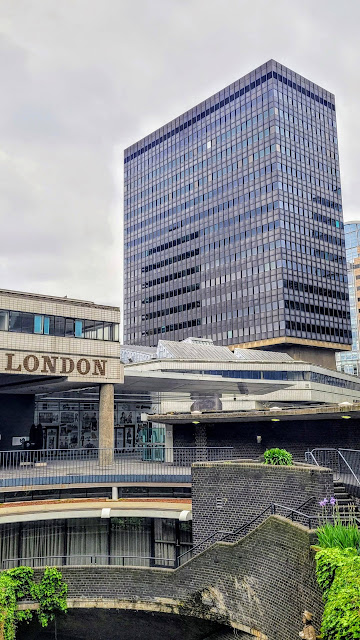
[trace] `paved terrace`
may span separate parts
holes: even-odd
[[[20,487],[24,489],[33,489],[37,487],[62,487],[68,485],[112,485],[120,483],[137,484],[187,484],[191,483],[191,463],[198,461],[208,461],[232,459],[236,456],[232,447],[188,447],[167,449],[163,447],[153,448],[147,447],[122,452],[103,449],[79,450],[45,450],[33,452],[20,451],[12,452],[0,452],[0,489],[5,490]]]

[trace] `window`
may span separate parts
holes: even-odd
[[[75,320],[75,337],[82,338],[84,337],[83,325],[83,321],[81,320]]]
[[[93,320],[85,320],[84,323],[84,337],[90,339],[96,339],[95,321]]]
[[[7,311],[0,310],[0,330],[3,331],[7,331],[9,328],[9,312]]]
[[[65,318],[63,317],[56,316],[54,322],[54,331],[53,335],[57,336],[62,337],[65,335]]]
[[[43,325],[44,317],[40,315],[35,315],[34,318],[34,333],[41,334],[43,333]]]
[[[50,331],[50,318],[48,317],[44,317],[44,333],[45,335],[49,335]]]
[[[68,337],[74,337],[74,320],[69,318],[66,318],[65,323],[65,336]]]
[[[21,314],[20,312],[10,311],[9,316],[9,331],[17,332],[21,332]]]
[[[33,314],[27,313],[22,313],[21,316],[21,331],[24,333],[33,333],[34,331],[34,318]]]

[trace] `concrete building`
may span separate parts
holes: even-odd
[[[99,396],[99,414],[89,436],[96,446],[114,448],[113,400],[114,394],[114,384],[123,384],[123,367],[120,361],[119,328],[120,308],[100,305],[85,301],[12,291],[0,290],[0,418],[1,448],[5,450],[21,446],[21,441],[29,436],[30,427],[34,421],[35,394],[80,389],[90,385],[96,388]],[[63,431],[64,442],[70,440],[79,446],[79,435],[73,430]],[[46,437],[47,448],[55,448],[55,434],[48,433]]]
[[[336,359],[338,369],[347,373],[359,375],[360,371],[359,327],[360,314],[360,285],[359,281],[360,277],[360,222],[349,222],[344,225],[346,253],[348,276],[349,296],[352,336],[352,347],[351,351],[345,351],[337,353]]]
[[[124,164],[125,268],[125,343],[155,346],[159,338],[181,340],[190,335],[213,338],[217,344],[260,348],[285,349],[295,357],[335,367],[334,350],[348,350],[351,340],[336,122],[335,100],[332,94],[276,62],[271,60],[125,150]]]

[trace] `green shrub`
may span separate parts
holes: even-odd
[[[322,636],[328,640],[349,640],[360,638],[360,557],[356,549],[326,548],[316,553],[316,573],[318,582],[323,591],[323,597],[325,604],[321,628]]]
[[[2,625],[4,640],[15,640],[17,624],[21,621],[30,622],[34,613],[31,609],[17,610],[18,601],[24,598],[40,603],[37,612],[39,621],[42,627],[46,627],[50,621],[54,619],[56,612],[67,610],[66,596],[67,592],[67,586],[62,580],[62,573],[56,568],[46,567],[42,578],[38,584],[34,580],[34,570],[29,567],[19,567],[0,572],[0,630]]]
[[[350,506],[346,515],[346,521],[342,519],[338,504],[333,497],[330,502],[326,500],[321,501],[322,511],[320,518],[320,526],[317,531],[318,540],[321,548],[337,548],[341,549],[354,548],[360,553],[360,530],[357,525],[355,506]],[[332,505],[332,510],[329,515],[328,504]],[[325,501],[327,504],[324,506]]]
[[[284,449],[276,448],[265,450],[264,455],[265,464],[279,465],[286,466],[290,466],[293,464],[293,460],[292,456],[289,452]]]

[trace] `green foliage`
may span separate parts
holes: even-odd
[[[67,586],[62,580],[62,575],[58,569],[54,567],[46,567],[44,571],[43,577],[39,584],[34,584],[34,589],[33,594],[39,603],[38,618],[42,627],[46,627],[50,621],[54,620],[56,612],[67,612]]]
[[[337,503],[332,511],[332,522],[327,521],[328,515],[324,510],[320,520],[321,525],[317,531],[318,540],[321,548],[336,548],[343,549],[354,548],[360,553],[360,530],[357,525],[355,507],[350,507],[346,516],[346,521],[341,519],[341,514]]]
[[[265,464],[288,466],[293,465],[293,460],[292,456],[289,452],[284,449],[276,448],[265,450],[264,455]]]
[[[3,628],[4,640],[15,640],[17,624],[21,621],[29,622],[32,618],[34,612],[29,609],[18,610],[18,602],[23,599],[40,603],[37,612],[39,621],[42,627],[46,627],[50,621],[54,619],[56,612],[66,612],[67,608],[66,600],[67,590],[67,585],[63,582],[61,573],[58,569],[46,567],[42,579],[38,584],[34,580],[34,570],[29,567],[19,567],[0,572],[0,624]]]
[[[323,591],[323,597],[325,604],[321,630],[323,637],[327,640],[349,640],[360,638],[360,557],[356,549],[327,548],[316,552],[316,573],[318,582]]]

